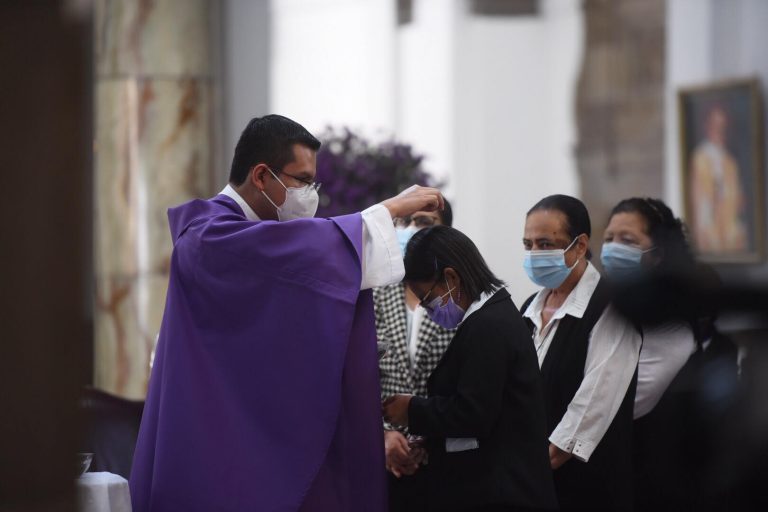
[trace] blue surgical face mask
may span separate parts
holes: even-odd
[[[462,320],[465,314],[464,310],[454,302],[451,293],[455,288],[449,288],[448,293],[437,297],[425,306],[431,320],[440,326],[446,329],[455,329]],[[447,294],[449,297],[448,301],[443,306],[442,301]],[[460,298],[460,290],[459,292],[459,300]],[[448,287],[447,279],[446,286]]]
[[[603,244],[601,252],[601,262],[607,276],[611,279],[617,281],[636,278],[642,273],[642,266],[641,261],[644,253],[654,250],[655,248],[645,250],[625,244],[614,242],[608,242]]]
[[[405,251],[408,243],[411,238],[418,230],[416,227],[409,227],[411,226],[403,228],[401,227],[396,227],[396,233],[397,237],[403,256],[405,255]]]
[[[567,278],[578,263],[579,259],[570,267],[567,266],[565,260],[565,254],[574,244],[578,238],[577,236],[566,249],[526,251],[523,266],[529,278],[536,284],[545,288],[552,289],[558,288]]]

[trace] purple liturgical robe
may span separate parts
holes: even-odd
[[[237,203],[221,194],[210,200],[194,200],[168,211],[174,246],[166,305],[131,475],[130,486],[134,511],[384,511],[386,507],[385,472],[373,306],[370,291],[361,292],[362,216],[358,214],[330,219],[301,219],[283,223],[247,221]]]

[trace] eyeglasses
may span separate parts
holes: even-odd
[[[412,223],[419,229],[433,226],[437,221],[434,217],[425,215],[419,215],[419,216],[410,217],[412,216],[397,218],[393,221],[396,227],[409,227]]]
[[[426,307],[428,304],[427,300],[432,292],[439,282],[439,279],[435,281],[435,282],[429,290],[423,297],[419,302],[420,307]]]
[[[317,191],[321,188],[321,183],[310,180],[309,179],[296,176],[289,174],[282,170],[272,170],[271,168],[267,167],[273,174],[277,179],[277,174],[282,174],[304,184],[305,186],[309,187],[309,190],[313,190]]]

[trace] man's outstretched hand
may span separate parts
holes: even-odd
[[[411,215],[419,211],[431,211],[442,210],[444,207],[444,201],[442,195],[438,189],[429,187],[424,187],[417,185],[413,185],[396,196],[380,203],[387,208],[393,218],[406,217]]]

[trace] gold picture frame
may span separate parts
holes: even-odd
[[[765,212],[763,112],[760,82],[755,77],[681,89],[678,93],[678,113],[680,128],[681,177],[685,211],[684,216],[690,232],[692,246],[700,259],[715,263],[758,263],[765,257]]]

